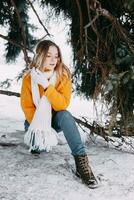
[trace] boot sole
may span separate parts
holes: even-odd
[[[82,180],[82,181],[87,187],[91,189],[95,189],[99,187],[99,185],[97,181],[96,179],[96,184],[91,183],[91,184],[88,183],[87,185],[87,183],[81,176],[78,172],[75,172],[75,175]]]

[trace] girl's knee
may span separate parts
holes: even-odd
[[[72,116],[70,112],[66,110],[62,110],[57,112],[57,116],[61,118],[63,117],[66,118],[70,118],[71,117],[72,119]]]

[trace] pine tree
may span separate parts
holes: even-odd
[[[73,1],[69,0],[68,1],[58,0],[41,0],[42,5],[50,5],[54,7],[57,15],[62,11],[71,19],[71,23],[70,27],[71,33],[71,43],[73,48],[74,58],[74,65],[75,69],[73,79],[78,94],[83,94],[87,99],[92,98],[97,98],[101,93],[101,96],[107,103],[111,105],[110,110],[111,119],[109,123],[111,130],[118,129],[118,132],[122,132],[122,134],[134,134],[134,127],[133,123],[134,119],[134,58],[134,1],[132,0],[119,1],[113,0],[114,1],[102,0],[99,1],[95,0],[77,0]],[[117,116],[120,116],[119,120],[117,122]]]
[[[109,122],[110,131],[116,129],[123,134],[134,134],[134,93],[134,19],[134,0],[111,0],[113,1],[105,0],[66,0],[68,1],[60,0],[42,0],[38,2],[41,7],[48,5],[52,6],[55,10],[57,16],[61,11],[64,12],[65,16],[71,20],[70,30],[71,36],[71,43],[73,48],[74,58],[74,68],[73,81],[78,95],[83,94],[87,99],[94,98],[95,99],[100,96],[110,105],[110,114],[111,118]],[[20,43],[24,44],[24,40],[19,22],[14,8],[11,2],[14,0],[5,0],[0,3],[1,8],[0,13],[0,25],[8,25],[8,37]],[[28,8],[26,0],[21,0],[15,1],[14,1],[22,19],[26,37],[26,43],[29,48],[32,43],[33,38],[30,32],[30,27],[28,24]],[[20,48],[7,43],[7,52],[6,56],[8,61],[15,59],[20,52]],[[117,120],[117,115],[119,119]]]
[[[33,26],[29,24],[28,23],[29,18],[28,15],[28,8],[27,1],[25,0],[3,0],[5,1],[0,1],[0,25],[5,27],[6,29],[7,27],[7,33],[6,38],[7,36],[8,41],[6,44],[6,61],[8,62],[15,61],[17,57],[20,53],[22,49],[18,46],[17,46],[10,42],[11,41],[15,42],[17,44],[22,44],[24,47],[26,42],[26,48],[32,48],[36,42],[36,40],[31,33],[31,30],[33,30]],[[19,21],[18,17],[17,12],[18,12],[20,19]],[[16,7],[16,10],[13,4],[14,3]],[[24,28],[24,32],[23,34],[23,30]]]

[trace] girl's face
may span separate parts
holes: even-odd
[[[58,49],[54,46],[50,46],[46,55],[46,58],[44,63],[43,70],[46,71],[54,70],[54,68],[55,68],[58,61],[58,57],[59,59],[58,54]]]

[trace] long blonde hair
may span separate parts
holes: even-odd
[[[46,58],[46,56],[50,46],[53,46],[57,48],[58,52],[58,61],[54,70],[58,71],[57,72],[57,76],[59,77],[63,75],[67,76],[70,80],[71,76],[71,74],[69,69],[68,68],[63,62],[61,52],[59,46],[57,45],[53,42],[49,40],[44,40],[40,42],[37,45],[36,49],[36,53],[32,61],[29,65],[29,69],[32,69],[33,67],[41,69],[43,68],[43,65]]]

